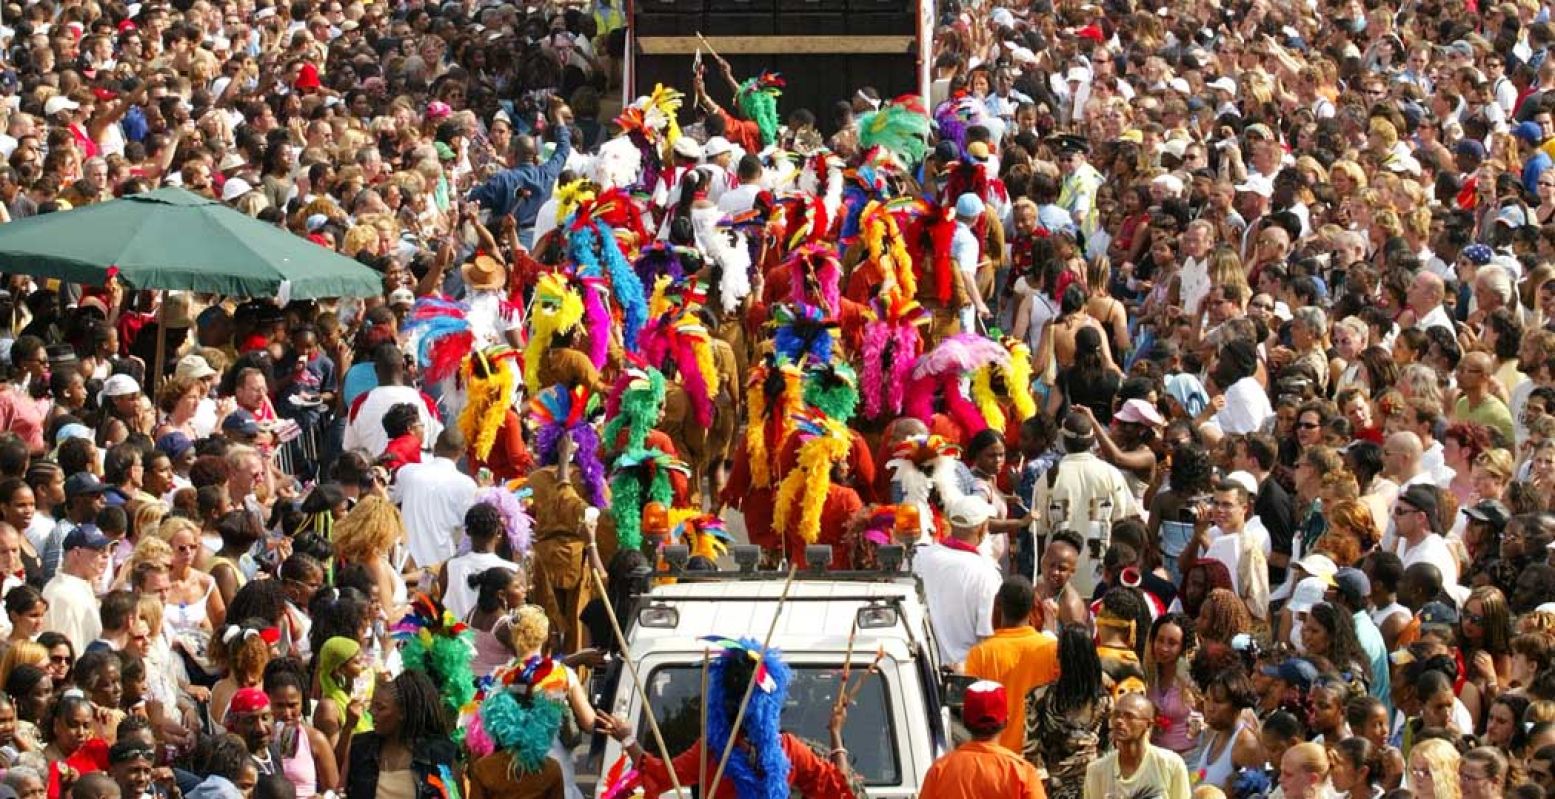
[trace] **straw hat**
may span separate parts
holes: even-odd
[[[498,261],[489,255],[479,255],[461,267],[461,275],[467,288],[474,290],[502,290],[506,285],[506,268]]]
[[[162,308],[162,324],[165,329],[170,330],[187,329],[193,326],[189,295],[182,293],[170,293],[164,298]]]

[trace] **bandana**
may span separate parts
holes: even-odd
[[[228,716],[243,715],[248,715],[261,712],[270,707],[270,701],[267,695],[263,690],[253,687],[245,687],[237,691],[230,702],[228,709]]]

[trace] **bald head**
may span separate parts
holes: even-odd
[[[1413,432],[1396,432],[1388,437],[1384,445],[1384,467],[1387,474],[1401,482],[1410,478],[1418,473],[1423,452],[1423,446],[1419,437]]]
[[[536,162],[538,158],[538,149],[534,138],[527,134],[521,134],[513,138],[513,145],[516,162],[521,165]]]
[[[1418,312],[1428,311],[1436,306],[1440,305],[1445,295],[1445,287],[1441,277],[1428,271],[1422,271],[1416,276],[1409,289],[1407,298],[1410,306]]]

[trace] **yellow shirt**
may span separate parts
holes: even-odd
[[[1147,786],[1155,787],[1161,799],[1190,799],[1190,790],[1187,768],[1181,757],[1172,751],[1146,744],[1146,750],[1138,770],[1126,777],[1120,774],[1117,750],[1113,751],[1087,766],[1082,799],[1126,799]]]
[[[998,740],[1001,745],[1016,753],[1024,749],[1026,696],[1032,691],[1055,680],[1058,675],[1057,640],[1053,635],[1024,625],[997,629],[992,636],[976,644],[968,653],[964,668],[968,675],[1001,683],[1005,687],[1009,710],[1008,723]]]

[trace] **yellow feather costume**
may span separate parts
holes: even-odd
[[[554,272],[542,275],[537,282],[529,320],[529,337],[524,350],[524,374],[528,391],[531,395],[539,393],[539,366],[544,353],[551,345],[553,336],[571,330],[581,323],[584,312],[582,298],[576,289],[569,284],[565,276]]]
[[[847,429],[842,423],[821,416],[811,416],[803,423],[820,433],[804,442],[799,449],[796,467],[783,479],[775,499],[774,516],[774,530],[786,534],[793,522],[793,510],[796,500],[799,506],[798,533],[805,542],[813,543],[818,540],[822,512],[830,487],[832,465],[846,458],[850,450],[851,442]]]
[[[473,447],[475,456],[482,460],[488,459],[507,412],[517,399],[517,375],[516,352],[504,346],[473,353],[466,357],[461,367],[462,381],[466,388],[466,402],[458,418],[459,429]]]

